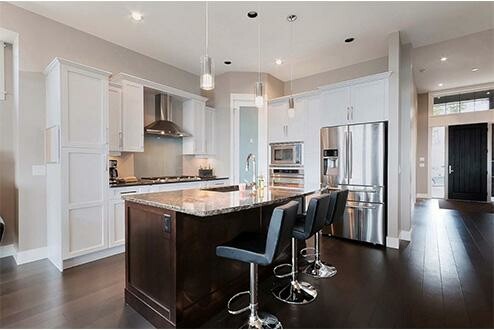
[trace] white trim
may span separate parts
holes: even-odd
[[[431,197],[426,193],[417,193],[416,196],[417,198],[421,198],[426,199]]]
[[[255,94],[242,94],[232,93],[230,96],[230,146],[230,180],[231,184],[238,184],[240,175],[239,170],[239,108],[243,106],[246,107],[256,107],[255,102]],[[267,103],[266,100],[263,107],[258,109],[258,160],[257,158],[258,175],[264,174],[266,178],[267,170]],[[267,99],[267,95],[265,95],[265,99]]]
[[[21,265],[27,263],[40,260],[48,257],[48,251],[47,247],[42,247],[40,248],[33,249],[22,251],[17,251],[14,257],[17,264],[17,265]]]
[[[482,84],[466,86],[462,87],[443,90],[439,91],[435,91],[430,93],[433,97],[442,96],[440,97],[444,96],[458,94],[470,92],[481,91],[481,90],[494,88],[494,82],[489,82],[491,83],[486,83]]]
[[[63,270],[73,267],[94,261],[108,257],[125,252],[125,245],[122,245],[96,252],[81,256],[68,259],[63,261]]]
[[[273,104],[282,102],[286,102],[290,97],[293,97],[295,99],[302,98],[319,94],[320,92],[320,90],[310,90],[312,91],[308,91],[294,94],[290,95],[283,96],[269,100],[268,103],[269,104]]]
[[[151,81],[149,80],[124,73],[117,73],[110,78],[113,83],[120,83],[124,80],[130,81],[165,93],[180,97],[184,99],[192,99],[204,102],[208,101],[208,98],[185,91],[169,86]]]
[[[399,249],[399,238],[398,238],[387,236],[386,239],[386,247],[388,248]]]
[[[10,256],[14,256],[16,252],[15,248],[13,244],[8,244],[10,245],[6,245],[0,246],[0,258],[8,257]]]
[[[90,72],[107,77],[110,77],[112,73],[108,71],[97,68],[92,67],[68,60],[63,58],[57,57],[55,57],[48,65],[43,72],[46,76],[57,64],[63,65],[61,64],[66,65],[86,71]]]
[[[401,232],[400,230],[400,235],[399,239],[402,240],[410,242],[411,240],[411,236],[413,228],[409,229],[411,230],[406,231],[402,230]]]

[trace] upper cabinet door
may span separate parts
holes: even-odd
[[[288,109],[288,102],[277,102],[269,105],[268,110],[268,142],[270,143],[283,142],[287,141],[287,127],[288,117],[287,113]]]
[[[122,133],[122,88],[114,86],[110,86],[109,91],[109,150],[115,152],[120,152],[122,149],[123,138]]]
[[[350,87],[342,87],[321,92],[321,127],[335,126],[344,125],[348,123],[349,110],[350,104]]]
[[[207,153],[207,144],[206,140],[208,135],[207,131],[209,128],[207,128],[205,103],[197,100],[190,99],[183,102],[182,112],[183,118],[183,124],[182,122],[183,129],[192,136],[182,138],[183,154],[194,155],[203,155]]]
[[[143,87],[142,85],[127,81],[123,81],[122,86],[122,96],[123,144],[122,151],[135,152],[144,152],[144,100]]]
[[[306,120],[310,122],[311,118],[306,118],[307,105],[306,98],[296,98],[294,101],[294,111],[291,116],[286,108],[287,126],[285,129],[286,134],[285,136],[285,140],[291,142],[304,140],[304,131],[306,123]]]
[[[108,79],[98,74],[78,68],[64,65],[62,71],[62,90],[61,94],[62,108],[62,147],[106,148],[107,143],[108,99]]]
[[[387,120],[387,80],[383,79],[379,80],[373,81],[354,85],[350,87],[351,100],[350,109],[350,119],[351,123],[361,123],[383,121]]]
[[[205,132],[206,154],[210,155],[214,155],[215,153],[215,136],[214,138],[215,130],[215,109],[206,106],[205,111]]]

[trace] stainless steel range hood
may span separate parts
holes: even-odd
[[[179,138],[188,136],[192,136],[186,132],[180,127],[171,121],[171,100],[169,94],[159,94],[155,96],[155,121],[148,125],[144,129],[146,134],[150,134],[155,135],[172,137]]]

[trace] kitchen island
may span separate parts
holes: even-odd
[[[305,196],[310,195],[312,191],[273,189],[263,189],[254,194],[250,191],[239,191],[237,186],[229,186],[202,190],[196,189],[125,196],[126,222],[126,280],[125,301],[156,327],[197,327],[226,306],[227,300],[234,294],[247,288],[248,284],[248,265],[218,257],[215,253],[215,247],[233,238],[243,231],[256,231],[266,233],[273,208],[292,200],[300,200],[302,209]],[[269,274],[270,269],[260,269],[260,276]]]

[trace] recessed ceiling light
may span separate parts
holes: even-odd
[[[443,86],[443,83],[438,83],[438,86],[441,87]]]
[[[226,65],[230,65],[233,63],[229,60],[225,60],[224,63]]]
[[[276,59],[275,62],[278,66],[279,65],[283,64],[283,63],[282,59]]]
[[[249,11],[247,14],[248,17],[251,18],[256,18],[258,15],[259,14],[255,11]]]
[[[132,19],[136,21],[141,21],[143,19],[143,15],[141,13],[137,12],[132,12],[131,15]]]
[[[473,69],[470,71],[475,72],[479,71],[479,68],[471,68]]]
[[[448,58],[446,57],[442,57],[441,56],[440,61],[444,62],[448,60]]]
[[[345,41],[344,39],[345,43],[350,43],[354,41],[356,39],[352,37],[348,37],[350,38],[346,38]]]

